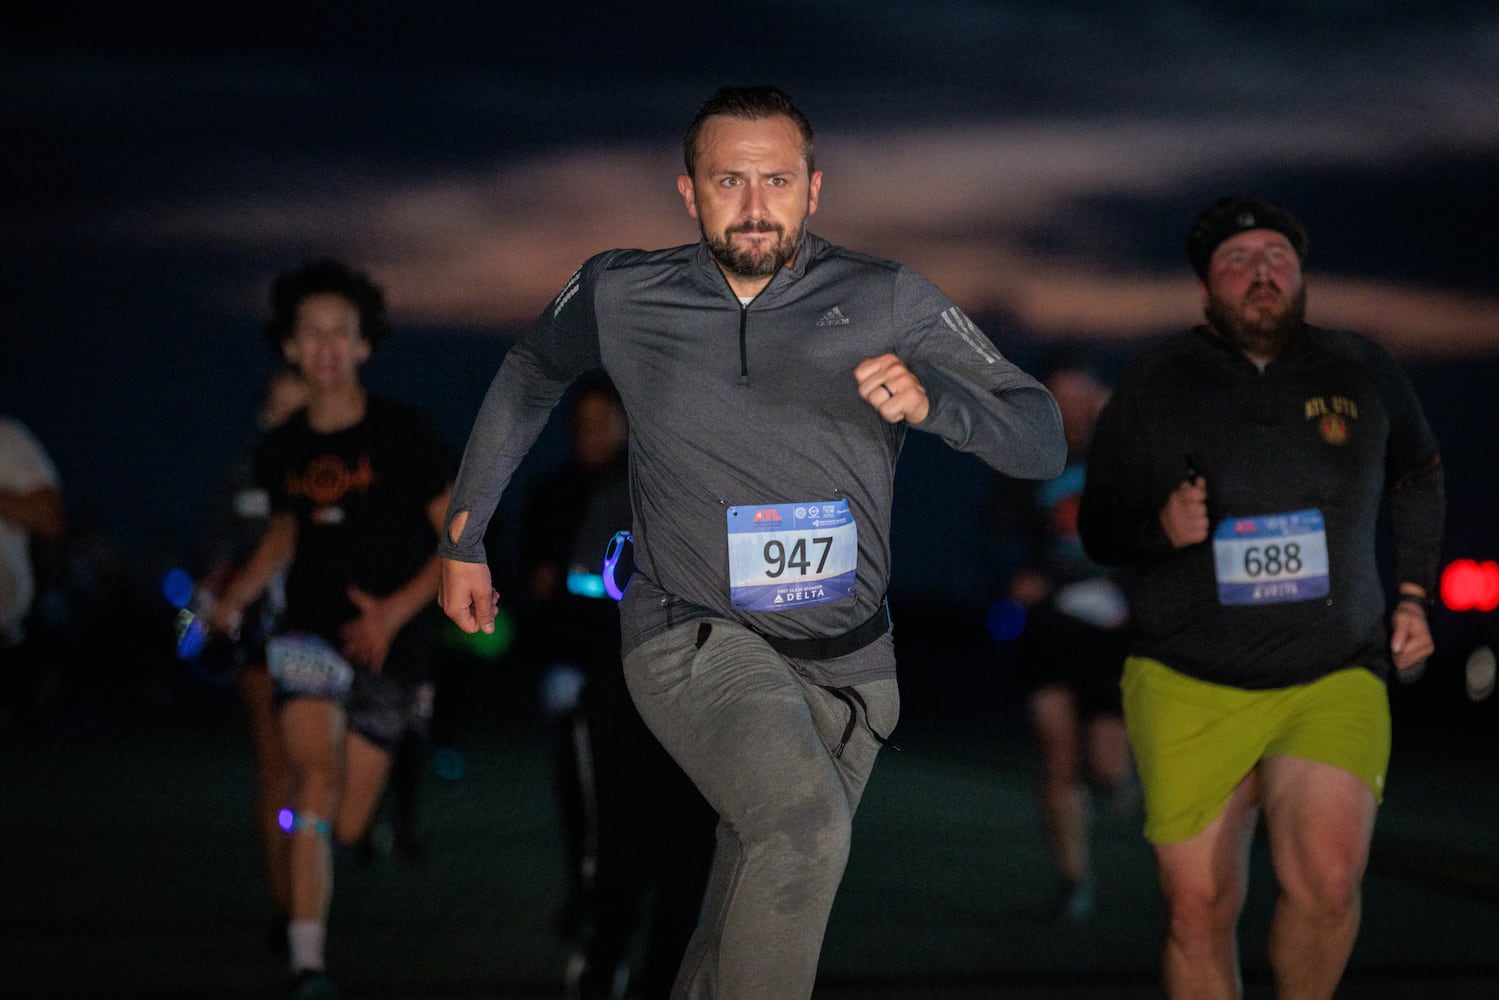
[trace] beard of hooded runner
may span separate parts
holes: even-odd
[[[712,257],[724,270],[738,277],[749,278],[771,277],[793,257],[802,234],[801,226],[788,233],[783,227],[768,221],[749,222],[731,226],[719,237],[709,236],[699,218],[699,226]],[[734,235],[743,232],[778,233],[778,239],[767,251],[757,254],[736,249],[732,241]]]
[[[1306,287],[1303,282],[1295,295],[1287,302],[1284,309],[1276,313],[1260,310],[1252,318],[1242,304],[1229,302],[1211,293],[1204,311],[1211,328],[1236,348],[1251,356],[1272,358],[1278,356],[1295,332],[1301,328],[1305,321]],[[1257,285],[1245,291],[1246,298],[1256,289]]]

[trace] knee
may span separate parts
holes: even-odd
[[[1065,741],[1043,739],[1041,743],[1042,773],[1045,780],[1050,783],[1072,783],[1078,780],[1079,764],[1078,755],[1074,745]]]
[[[841,876],[850,854],[852,835],[852,817],[846,810],[836,806],[828,811],[828,818],[817,830],[817,847],[814,853],[814,863],[831,871],[836,871]]]
[[[784,829],[789,833],[790,854],[805,859],[810,867],[821,869],[834,869],[841,873],[849,856],[852,832],[851,816],[841,801],[823,801],[810,807],[791,810],[786,816]]]
[[[338,776],[332,768],[316,767],[301,767],[296,769],[292,777],[293,798],[300,809],[315,811],[326,815],[331,812],[338,788]]]
[[[847,808],[837,799],[823,798],[787,803],[767,812],[745,832],[749,841],[760,839],[762,848],[775,857],[766,859],[781,870],[788,881],[810,884],[830,883],[835,888],[841,878],[849,856],[852,833],[852,818]]]
[[[1298,873],[1295,878],[1287,879],[1281,886],[1282,895],[1303,910],[1327,918],[1336,918],[1355,910],[1359,904],[1363,866],[1358,860],[1340,857],[1326,859],[1321,863]]]
[[[1171,937],[1183,943],[1216,941],[1233,932],[1245,899],[1244,887],[1239,883],[1214,881],[1168,887],[1165,896]]]

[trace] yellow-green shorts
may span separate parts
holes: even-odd
[[[1145,800],[1145,837],[1154,844],[1178,843],[1199,834],[1222,812],[1235,788],[1265,757],[1281,755],[1313,760],[1343,769],[1363,780],[1381,802],[1391,746],[1391,724],[1386,684],[1366,669],[1347,668],[1308,684],[1264,690],[1246,690],[1193,679],[1147,657],[1128,657],[1125,663],[1122,685],[1125,720]]]

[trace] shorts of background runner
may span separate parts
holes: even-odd
[[[407,734],[426,737],[430,732],[436,689],[431,682],[410,683],[384,673],[375,674],[363,669],[356,669],[349,689],[339,701],[345,709],[348,727],[387,752],[393,753]],[[277,686],[275,702],[278,708],[292,699],[317,696],[287,691]]]
[[[1075,697],[1078,712],[1087,720],[1099,715],[1118,716],[1121,712],[1120,677],[1127,650],[1126,633],[1120,629],[1104,629],[1062,613],[1049,601],[1030,608],[1025,628],[1012,645],[1014,679],[1018,688],[1028,694],[1045,687],[1059,685],[1070,691]]]
[[[396,678],[361,670],[356,673],[353,684],[345,700],[348,726],[388,752],[394,753],[407,732],[424,737],[429,731],[432,712],[433,689],[431,684],[411,684]]]
[[[1381,802],[1391,743],[1390,712],[1386,685],[1370,671],[1350,667],[1308,684],[1264,690],[1247,690],[1197,680],[1146,657],[1127,658],[1122,683],[1125,720],[1146,803],[1145,837],[1154,844],[1177,843],[1197,835],[1221,814],[1236,786],[1267,756],[1289,756],[1330,764],[1362,779]]]

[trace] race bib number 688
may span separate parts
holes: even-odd
[[[857,531],[846,499],[833,501],[729,507],[727,513],[730,596],[733,607],[755,611],[777,611],[842,599],[854,593],[857,557]]]
[[[1324,521],[1320,511],[1313,509],[1258,517],[1226,519],[1218,525],[1213,538],[1216,575],[1220,602],[1229,605],[1259,604],[1306,600],[1325,596],[1329,591],[1329,563]]]

